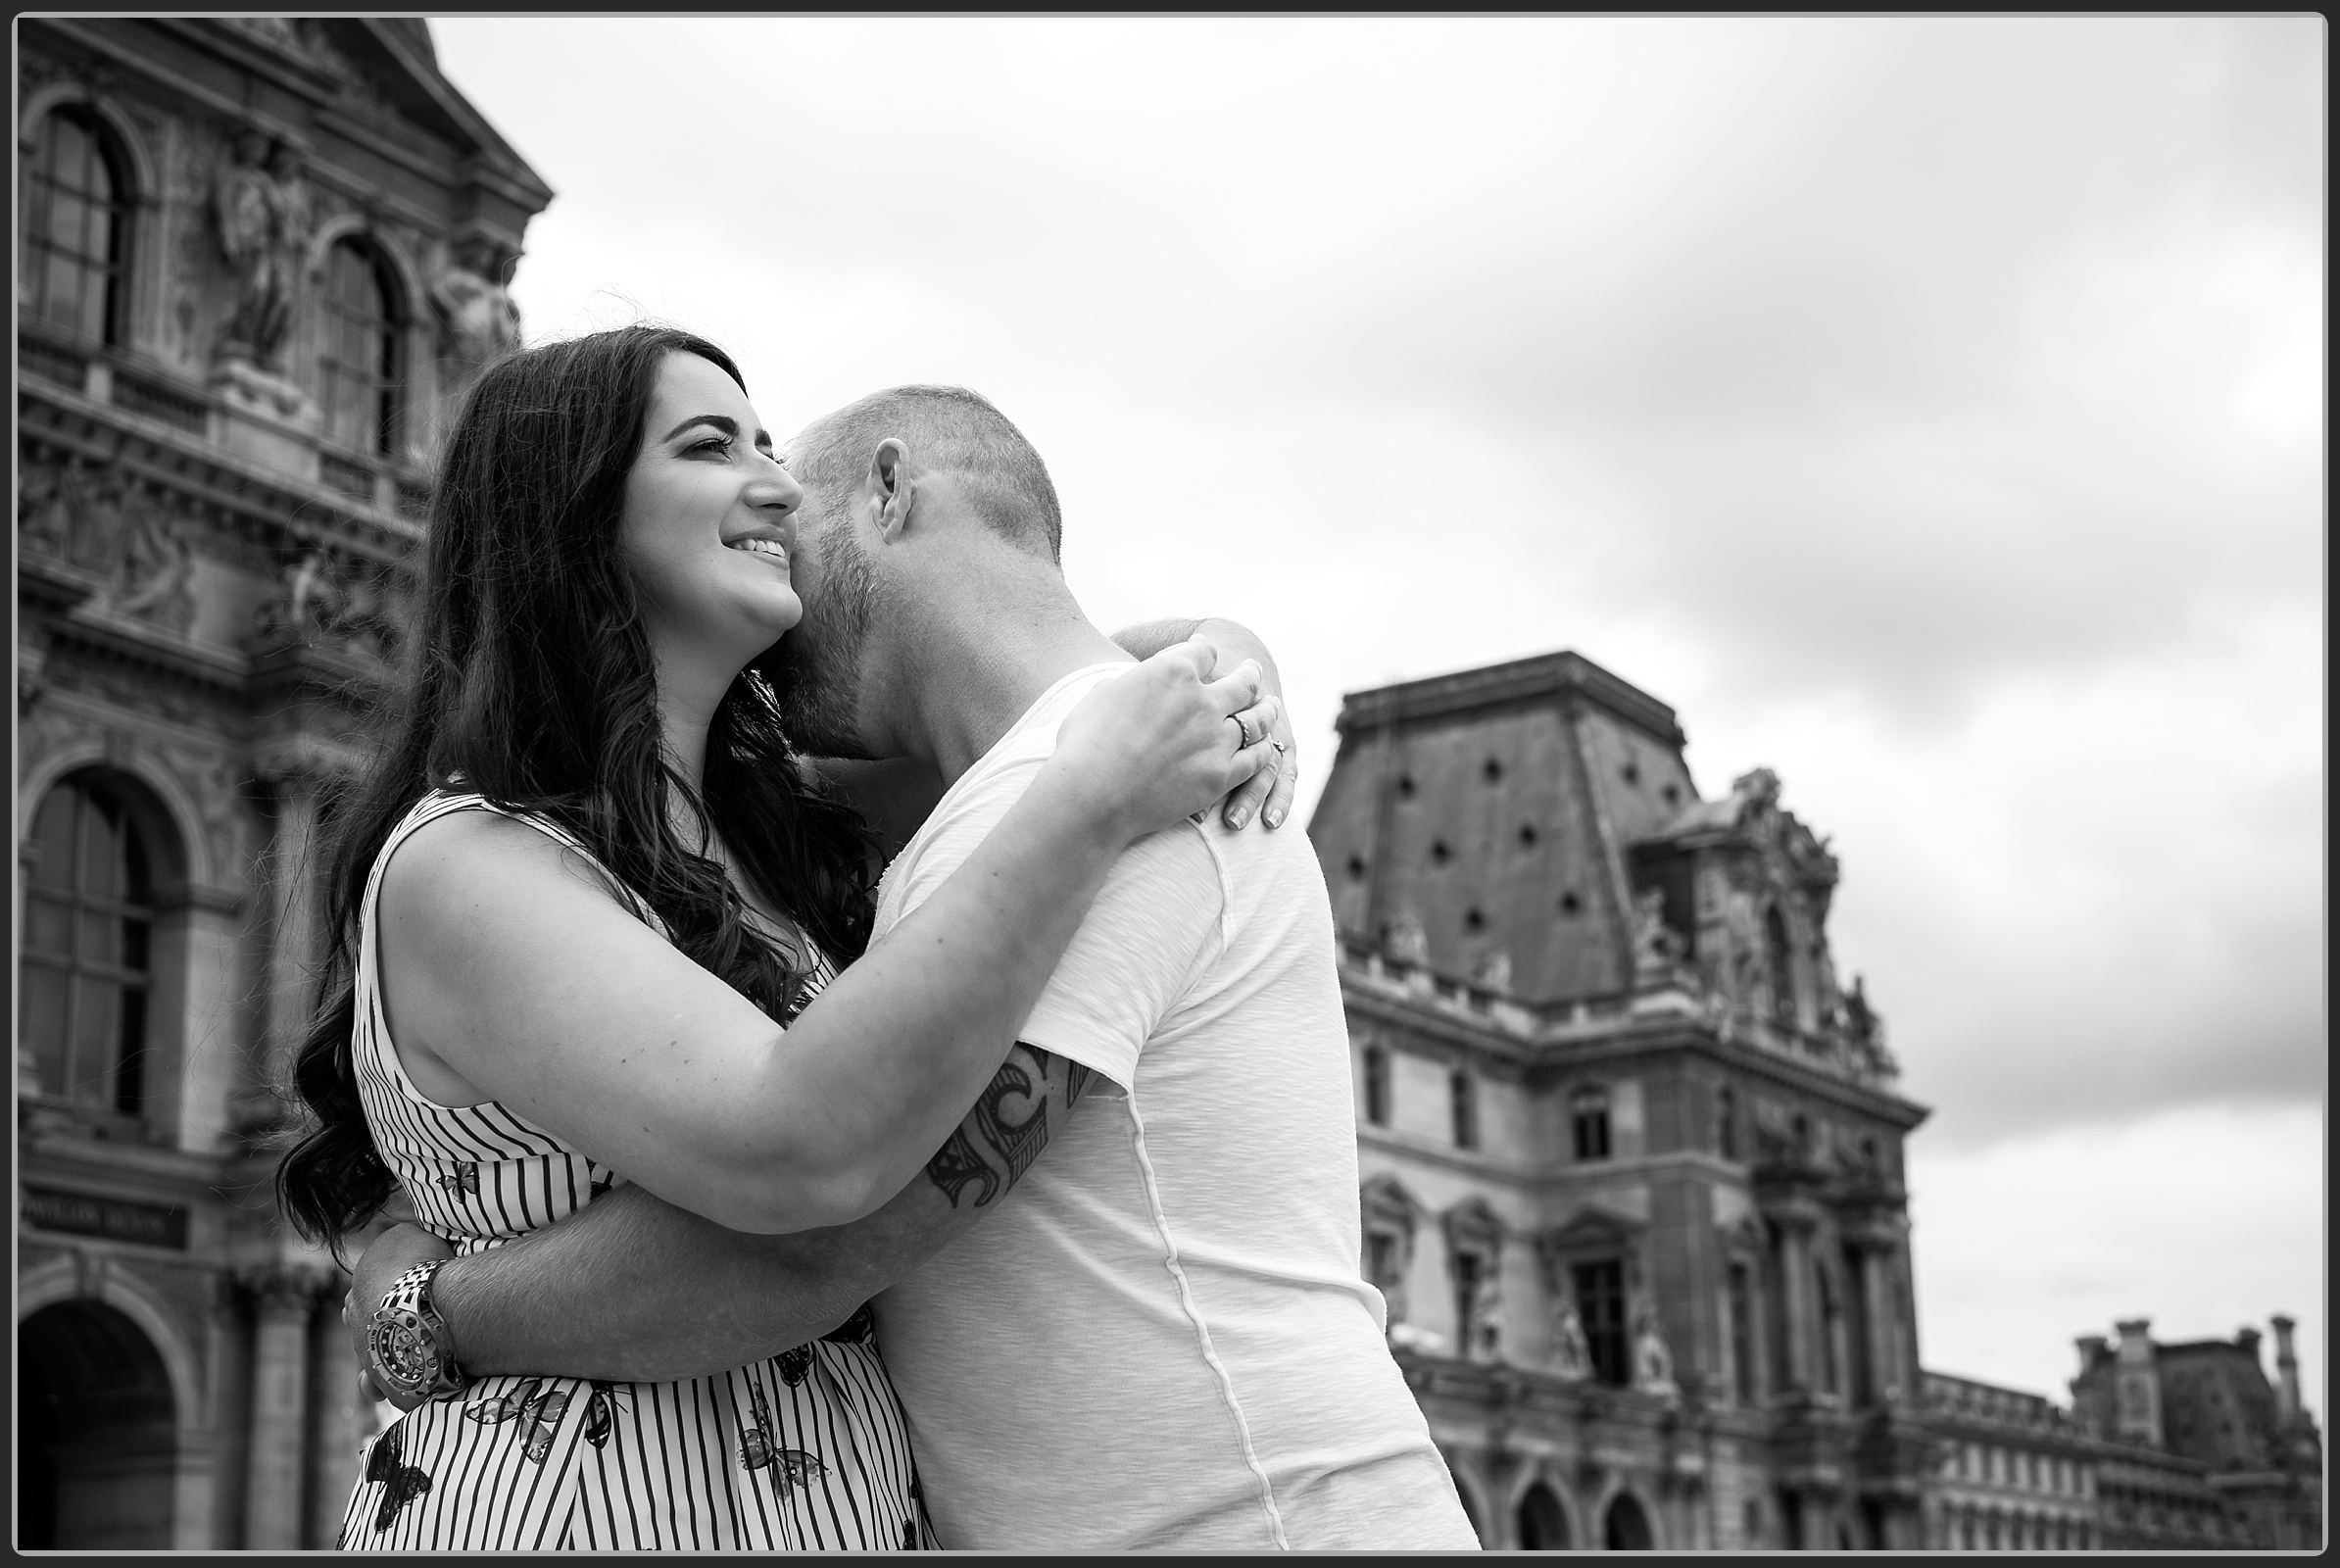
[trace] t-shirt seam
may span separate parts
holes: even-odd
[[[1221,1398],[1233,1422],[1243,1461],[1253,1479],[1275,1548],[1292,1550],[1272,1482],[1261,1462],[1231,1373],[1216,1352],[1207,1322],[1181,1262],[1146,1142],[1144,1122],[1134,1086],[1126,1102],[1132,1133],[1132,1144],[1147,1207],[1163,1251],[1161,1260],[1174,1285],[1180,1304],[1194,1334],[1203,1359],[1218,1383]]]

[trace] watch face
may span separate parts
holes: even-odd
[[[371,1345],[381,1371],[403,1391],[416,1391],[436,1380],[438,1369],[434,1344],[412,1314],[378,1315],[372,1328]]]

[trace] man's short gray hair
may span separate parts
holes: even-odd
[[[965,485],[975,509],[994,529],[1021,547],[1060,564],[1061,509],[1044,461],[1018,429],[987,398],[961,387],[914,384],[878,391],[814,423],[802,447],[787,453],[789,468],[806,486],[831,495],[845,494],[861,480],[878,443],[891,436],[902,439],[923,466],[949,473]]]

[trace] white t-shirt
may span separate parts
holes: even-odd
[[[983,1550],[1295,1549],[1477,1549],[1451,1479],[1385,1341],[1382,1297],[1360,1277],[1359,1194],[1349,1057],[1327,893],[1305,835],[1292,828],[1228,832],[1211,822],[1151,835],[1123,854],[1019,1038],[1099,1073],[1025,1177],[966,1233],[876,1301],[882,1351],[906,1411],[932,1520],[947,1547]],[[1018,798],[1054,748],[1059,721],[1120,663],[1087,667],[1058,681],[946,794],[880,884],[876,930],[884,933],[945,881]]]

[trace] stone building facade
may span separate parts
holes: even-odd
[[[2100,1465],[2113,1450],[2065,1410],[2040,1396],[1927,1371],[1924,1383],[1926,1411],[1938,1441],[1934,1484],[1926,1503],[1926,1546],[1940,1550],[2087,1550],[2102,1546],[2099,1517]]]
[[[2319,1430],[2303,1404],[2291,1318],[2273,1316],[2276,1377],[2270,1384],[2263,1365],[2261,1332],[2246,1326],[2231,1340],[2156,1344],[2147,1318],[2118,1323],[2116,1341],[2092,1334],[2077,1341],[2081,1366],[2072,1385],[2074,1420],[2108,1446],[2098,1481],[2103,1544],[2110,1549],[2322,1549],[2323,1464]]]
[[[517,333],[506,289],[530,220],[552,192],[437,71],[427,25],[414,19],[19,19],[17,824],[19,1546],[298,1548],[330,1545],[351,1478],[359,1427],[331,1261],[281,1233],[268,1193],[279,1078],[312,1000],[317,821],[364,744],[355,715],[397,653],[405,567],[427,498],[426,459],[451,392]]]
[[[2091,1334],[2077,1341],[2082,1364],[2067,1410],[2036,1395],[1933,1373],[1926,1374],[1926,1409],[1940,1443],[1935,1483],[1926,1506],[1926,1545],[1940,1550],[2316,1551],[2322,1547],[2320,1434],[2301,1401],[2291,1319],[2275,1316],[2277,1380],[2270,1384],[2261,1363],[2261,1334],[2246,1327],[2233,1340],[2156,1345],[2143,1318],[2118,1324],[2118,1342]]]
[[[1309,828],[1336,909],[1358,1093],[1366,1270],[1389,1302],[1392,1342],[1488,1547],[1919,1548],[1932,1465],[1922,1394],[1901,1147],[1927,1113],[1896,1092],[1897,1071],[1862,984],[1840,985],[1826,927],[1838,865],[1760,768],[1710,800],[1693,786],[1673,710],[1579,655],[1564,653],[1348,695],[1339,721],[1340,749]]]

